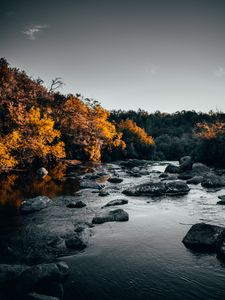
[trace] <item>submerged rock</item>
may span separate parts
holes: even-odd
[[[223,232],[224,228],[219,226],[207,224],[205,223],[198,223],[194,225],[193,225],[188,232],[182,241],[184,245],[188,248],[203,252],[206,251],[213,251],[216,249],[216,245],[217,241],[219,235]]]
[[[180,172],[180,168],[179,167],[172,164],[170,164],[166,167],[165,172],[168,173],[179,173]]]
[[[103,206],[103,208],[106,207],[120,205],[124,205],[128,203],[128,200],[126,199],[117,199],[109,201],[106,205]]]
[[[102,197],[104,197],[109,195],[111,194],[107,191],[103,190],[101,190],[98,195]]]
[[[116,177],[112,177],[107,180],[111,183],[120,183],[124,180],[122,178]]]
[[[101,224],[107,222],[120,222],[127,221],[129,220],[129,216],[127,212],[122,209],[117,209],[110,211],[101,213],[94,217],[92,221],[93,224]]]
[[[125,190],[122,193],[130,196],[159,196],[165,194],[166,190],[166,186],[165,183],[159,181],[157,182],[152,182],[146,183],[139,185],[133,187]]]
[[[31,213],[42,210],[42,209],[47,208],[51,201],[48,197],[44,196],[39,196],[37,197],[23,201],[20,207],[20,211],[25,214],[27,213]]]
[[[225,185],[225,179],[222,177],[218,175],[212,174],[207,174],[203,179],[201,183],[202,186],[208,188],[224,187]]]
[[[166,194],[173,196],[179,195],[183,195],[187,194],[190,190],[190,189],[186,183],[182,181],[177,180],[175,181],[167,182],[166,185]]]

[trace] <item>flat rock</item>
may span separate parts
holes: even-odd
[[[24,201],[23,201],[21,205],[20,204],[20,209],[21,213],[25,214],[27,213],[31,213],[42,210],[43,209],[48,207],[51,202],[51,201],[48,197],[44,196],[40,196]]]
[[[155,182],[151,181],[153,182],[146,183],[139,185],[133,187],[125,190],[122,193],[130,196],[159,196],[165,194],[166,190],[166,187],[165,183],[158,181],[159,182]]]
[[[93,224],[101,224],[107,222],[120,222],[127,221],[129,220],[129,216],[127,212],[122,209],[117,209],[110,211],[101,213],[94,217],[92,221]]]
[[[102,189],[102,186],[94,181],[86,180],[84,180],[80,182],[80,187],[84,189],[86,188],[100,190]]]
[[[186,247],[192,249],[203,252],[206,251],[213,251],[216,249],[216,245],[217,241],[219,235],[223,232],[224,228],[219,226],[207,224],[205,223],[198,223],[194,225],[193,225],[187,233],[182,242],[183,242]]]
[[[128,203],[128,200],[126,199],[117,199],[109,201],[106,205],[103,206],[103,208],[106,207],[120,205],[124,205]]]

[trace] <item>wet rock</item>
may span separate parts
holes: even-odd
[[[193,174],[197,175],[197,174],[201,175],[207,173],[211,172],[210,171],[210,168],[205,165],[206,164],[198,163],[194,163],[192,166],[192,170]]]
[[[84,180],[80,182],[80,187],[84,189],[86,188],[100,190],[102,189],[102,186],[95,182],[88,180]]]
[[[224,201],[225,201],[225,195],[222,195],[218,196],[218,198]]]
[[[31,267],[23,272],[18,278],[16,284],[16,290],[19,296],[27,294],[32,291],[43,294],[57,297],[62,298],[63,294],[63,288],[61,284],[62,282],[68,274],[68,272],[65,272],[66,267],[66,263],[63,263],[63,267],[58,265],[57,263],[51,263],[47,264],[42,264]]]
[[[122,209],[117,209],[110,211],[101,213],[93,218],[92,223],[95,224],[101,224],[107,222],[120,222],[127,221],[129,220],[129,216],[127,212]]]
[[[27,213],[31,213],[42,210],[43,209],[48,207],[51,202],[51,201],[48,197],[44,196],[39,196],[37,197],[23,201],[20,207],[20,209],[21,213],[25,214]]]
[[[158,181],[160,182],[151,182],[135,186],[131,188],[125,190],[121,193],[131,196],[159,196],[165,194],[166,190],[166,188],[165,183]]]
[[[202,182],[203,180],[203,176],[195,176],[187,180],[187,184],[198,184]]]
[[[180,170],[183,171],[191,170],[192,168],[193,162],[191,156],[185,156],[181,158],[179,162],[180,166]]]
[[[98,195],[102,197],[104,197],[109,195],[111,194],[107,191],[103,190],[101,190]]]
[[[224,178],[214,174],[207,174],[203,179],[201,183],[202,186],[208,188],[224,187],[225,185],[225,180]]]
[[[193,225],[188,232],[182,241],[187,248],[193,249],[195,250],[204,252],[205,251],[214,251],[216,248],[217,238],[218,240],[219,235],[223,232],[224,228],[219,226],[207,224],[205,223],[198,223],[194,225]]]
[[[183,180],[188,180],[192,178],[193,176],[194,175],[190,172],[188,171],[184,171],[186,172],[183,172],[178,175],[178,179]]]
[[[89,240],[90,234],[87,228],[79,227],[78,227],[74,233],[68,236],[65,240],[66,247],[70,249],[77,250],[82,250],[87,247],[87,245]]]
[[[165,178],[169,176],[167,173],[161,173],[159,176],[159,178]]]
[[[173,174],[174,175],[170,175],[165,178],[164,178],[160,181],[166,181],[177,180],[177,175]]]
[[[124,205],[128,203],[128,200],[126,199],[117,199],[109,201],[106,205],[103,206],[103,208],[106,207],[120,205]]]
[[[216,245],[216,251],[217,257],[224,260],[225,258],[225,231],[224,229],[218,237]]]
[[[147,163],[146,162],[145,160],[133,159],[128,159],[130,160],[123,161],[119,164],[122,166],[126,168],[132,168],[140,166],[142,166]]]
[[[166,185],[166,194],[173,196],[179,195],[183,195],[187,194],[190,190],[190,189],[186,183],[182,181],[177,180],[175,181],[167,182]]]
[[[225,205],[225,200],[221,200],[216,203],[218,205]]]
[[[166,167],[165,172],[168,173],[179,173],[180,172],[180,168],[172,164],[170,164]]]
[[[36,171],[37,175],[43,178],[48,174],[48,171],[43,167],[41,168],[40,168]]]
[[[26,298],[28,300],[59,300],[59,298],[51,296],[49,296],[41,294],[34,292],[31,293],[30,292]]]
[[[122,178],[116,177],[112,177],[107,180],[111,183],[120,183],[124,180]]]
[[[79,200],[80,201],[74,201],[70,202],[67,206],[69,208],[81,208],[86,206],[86,205],[83,201]]]

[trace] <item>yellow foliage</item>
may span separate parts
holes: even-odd
[[[145,130],[138,126],[137,125],[135,122],[129,119],[128,119],[124,121],[121,121],[119,125],[119,129],[122,131],[127,130],[132,133],[142,142],[147,145],[154,145],[155,143],[153,137],[146,134]]]

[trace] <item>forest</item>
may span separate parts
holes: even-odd
[[[185,155],[191,155],[195,161],[203,162],[214,166],[225,167],[225,114],[221,112],[212,112],[206,113],[191,111],[183,111],[170,114],[158,111],[150,113],[140,109],[136,111],[123,111],[119,110],[109,111],[103,108],[97,100],[85,98],[79,94],[72,94],[64,95],[59,92],[59,88],[62,83],[59,77],[53,80],[50,88],[45,87],[43,80],[30,78],[26,72],[10,66],[5,58],[0,58],[0,172],[7,172],[15,168],[35,168],[45,165],[52,166],[62,159],[76,159],[84,161],[110,161],[127,159],[131,158],[151,160],[176,160]]]

